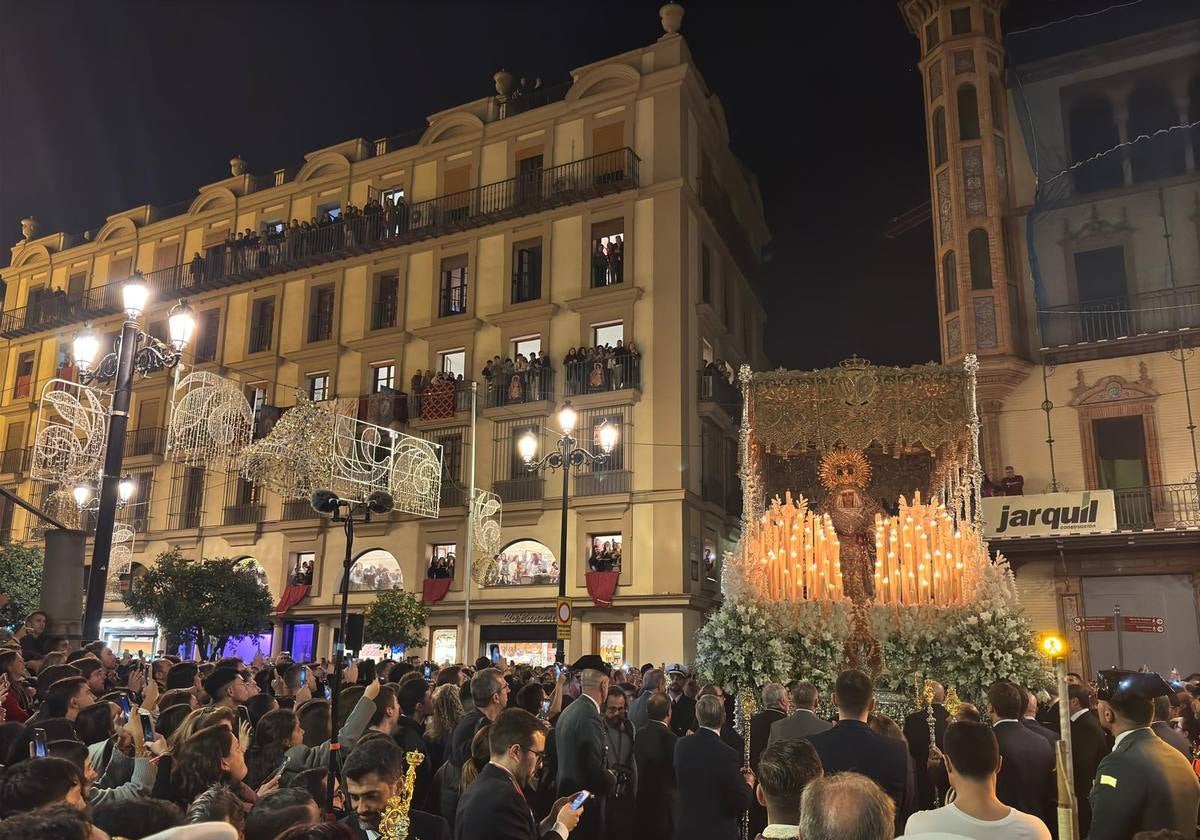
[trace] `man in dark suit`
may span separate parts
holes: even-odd
[[[405,786],[407,766],[404,752],[391,739],[375,737],[355,746],[345,760],[343,772],[345,778],[348,815],[343,821],[352,829],[360,840],[367,840],[369,831],[378,836],[380,818],[390,797],[400,792]],[[409,837],[413,840],[451,840],[448,825],[442,817],[414,809],[409,812],[411,819]]]
[[[1085,686],[1068,686],[1072,758],[1075,794],[1078,802],[1079,828],[1081,836],[1087,836],[1092,822],[1092,815],[1088,798],[1096,771],[1101,761],[1109,752],[1107,736],[1097,717],[1090,709],[1091,699],[1089,690]]]
[[[1059,700],[1057,697],[1043,712],[1038,715],[1038,721],[1057,735],[1060,733],[1060,719]],[[1068,685],[1084,685],[1084,681],[1080,675],[1070,671],[1067,675],[1067,681]]]
[[[1001,681],[992,685],[988,692],[989,712],[1002,757],[996,784],[996,795],[1004,804],[1041,819],[1049,826],[1054,824],[1056,793],[1054,778],[1054,752],[1047,740],[1032,732],[1020,722],[1025,706],[1023,690],[1011,682]]]
[[[1170,723],[1170,700],[1165,696],[1154,697],[1154,720],[1150,727],[1161,739],[1181,752],[1190,762],[1192,758],[1191,748],[1187,736],[1182,732],[1172,727]]]
[[[752,804],[755,781],[753,770],[742,766],[743,758],[720,739],[720,730],[725,720],[724,703],[713,694],[697,699],[695,711],[698,728],[694,734],[680,739],[675,747],[674,766],[678,787],[679,804],[674,837],[678,840],[691,840],[702,837],[708,840],[735,840],[739,835],[740,815]]]
[[[757,778],[759,758],[767,745],[772,725],[787,718],[789,699],[787,689],[779,683],[768,683],[762,690],[762,710],[751,716],[750,725],[750,765]],[[756,800],[751,809],[750,820],[750,834],[757,835],[767,824],[767,811],[764,805]]]
[[[817,750],[826,775],[854,771],[873,780],[883,788],[896,804],[896,834],[902,834],[904,822],[912,811],[915,792],[908,789],[909,760],[904,742],[877,735],[868,728],[867,720],[875,706],[872,681],[867,674],[856,670],[842,671],[836,680],[833,699],[839,718],[838,723],[826,731],[811,735],[807,738]]]
[[[663,671],[659,669],[649,669],[643,677],[642,690],[630,705],[628,717],[637,731],[648,725],[647,703],[654,694],[665,694],[666,677]]]
[[[674,768],[674,754],[678,738],[670,728],[671,702],[665,693],[654,692],[646,702],[647,724],[637,731],[634,745],[639,781],[636,804],[636,822],[639,832],[648,837],[660,840],[670,840],[674,830],[674,814],[677,796]]]
[[[769,745],[780,739],[793,739],[806,738],[811,735],[828,730],[832,727],[831,723],[817,716],[815,711],[819,700],[819,693],[815,686],[808,682],[798,682],[792,689],[791,699],[793,711],[787,718],[775,722],[771,725],[768,740]]]
[[[685,693],[684,688],[687,681],[687,675],[679,665],[672,665],[667,670],[667,674],[671,681],[667,692],[673,704],[671,719],[671,727],[677,736],[682,738],[690,731],[694,730],[696,725],[695,714],[695,705],[696,701]]]
[[[586,790],[593,795],[575,833],[580,840],[604,840],[606,833],[604,814],[605,800],[613,786],[613,774],[608,768],[608,742],[602,710],[608,691],[610,681],[608,665],[598,655],[586,655],[572,665],[572,671],[579,674],[581,695],[565,708],[555,722],[555,746],[557,762],[557,788],[559,792]]]
[[[905,716],[902,729],[914,764],[917,789],[915,807],[922,810],[933,808],[935,792],[941,793],[947,785],[937,785],[937,774],[929,768],[930,741],[929,730],[929,711],[923,709]],[[950,715],[944,706],[945,690],[940,683],[932,682],[932,699],[930,704],[934,720],[934,742],[940,751],[944,745],[944,737]]]
[[[1059,740],[1057,732],[1049,729],[1038,721],[1037,717],[1038,711],[1037,699],[1032,692],[1025,690],[1026,702],[1025,713],[1021,722],[1031,731],[1046,739],[1054,749],[1055,743]]]
[[[547,817],[539,826],[522,792],[541,763],[545,747],[545,725],[524,709],[512,708],[501,713],[488,729],[490,761],[462,794],[457,805],[454,840],[566,840],[587,808],[587,802],[576,811],[569,806],[570,797],[562,797],[553,804]]]
[[[1142,831],[1173,830],[1186,837],[1194,836],[1198,809],[1200,805],[1200,784],[1188,761],[1150,729],[1153,712],[1153,698],[1172,694],[1171,687],[1158,675],[1114,670],[1101,672],[1098,694],[1097,714],[1103,727],[1115,737],[1115,747],[1099,764],[1090,797],[1093,814],[1092,829],[1087,840],[1124,840]]]
[[[500,671],[494,668],[484,668],[471,677],[470,692],[473,708],[461,718],[452,735],[451,749],[448,759],[454,766],[461,769],[463,763],[470,755],[471,741],[484,718],[492,722],[507,706],[509,686]]]

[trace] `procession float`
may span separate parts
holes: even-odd
[[[1002,555],[991,553],[981,535],[979,427],[975,395],[976,358],[969,355],[961,366],[878,367],[855,357],[834,368],[803,372],[782,370],[754,373],[744,365],[739,374],[743,397],[740,454],[744,514],[739,545],[722,560],[723,603],[707,618],[698,635],[697,671],[737,695],[744,715],[763,684],[801,679],[815,684],[827,698],[839,671],[855,667],[873,675],[882,706],[898,714],[928,704],[929,681],[937,679],[964,701],[979,702],[992,682],[1004,677],[1036,689],[1048,683],[1045,661],[1018,602],[1013,574]]]

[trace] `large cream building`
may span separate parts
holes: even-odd
[[[553,651],[561,476],[525,473],[514,443],[530,427],[552,446],[553,413],[568,395],[579,412],[582,444],[589,447],[599,421],[617,423],[620,439],[609,465],[571,478],[566,589],[577,607],[567,657],[593,652],[633,663],[691,660],[701,618],[719,596],[717,558],[736,541],[740,509],[735,457],[739,398],[726,382],[700,373],[713,357],[763,368],[764,311],[748,281],[768,236],[756,182],[731,152],[723,108],[699,74],[682,36],[670,31],[652,45],[573,70],[569,86],[514,93],[511,77],[497,73],[496,94],[431,115],[421,133],[373,141],[355,139],[308,153],[299,169],[254,175],[236,158],[229,177],[201,187],[193,201],[173,208],[144,206],[117,212],[88,236],[38,232],[29,219],[3,277],[0,483],[39,504],[50,488],[27,477],[39,394],[66,362],[71,338],[86,319],[107,336],[119,330],[119,284],[136,268],[155,288],[146,324],[162,336],[167,309],[182,295],[199,313],[199,328],[184,363],[238,380],[258,413],[257,435],[303,391],[317,399],[361,400],[362,417],[437,441],[446,455],[440,517],[424,520],[396,513],[358,528],[349,609],[357,613],[388,585],[420,593],[432,557],[457,556],[450,592],[431,608],[429,657],[470,661],[497,643],[506,657],[543,659]],[[260,644],[308,659],[331,651],[344,546],[341,528],[315,516],[307,502],[281,499],[220,471],[189,468],[163,460],[171,377],[161,373],[136,384],[124,464],[138,490],[124,517],[137,529],[134,574],[174,545],[190,557],[243,556],[258,564],[276,600],[298,564],[316,563],[311,591],[264,631]],[[464,496],[473,459],[477,485],[503,496],[504,561],[488,586],[466,577]],[[360,223],[342,217],[299,245],[288,236],[238,257],[223,244],[231,232],[261,231],[401,196],[404,217]],[[545,350],[554,371],[534,387],[488,389],[480,374],[487,359]],[[641,353],[601,377],[564,375],[563,359],[571,348],[619,340]],[[611,608],[595,606],[584,584],[592,543],[621,545],[620,582]],[[413,374],[432,369],[466,374],[447,412],[411,391]],[[105,610],[104,635],[128,647],[148,646],[155,630],[132,621],[117,598]],[[40,532],[24,511],[5,505],[0,524],[8,538],[38,540]],[[479,382],[475,445],[471,447],[471,379]]]
[[[1197,420],[1200,408],[1200,209],[1197,135],[1185,129],[1153,134],[1200,118],[1200,20],[1180,22],[1114,39],[1112,19],[1080,19],[1003,37],[1003,0],[902,0],[899,8],[920,46],[928,144],[942,358],[954,363],[970,352],[980,355],[981,442],[988,477],[999,483],[1007,465],[1023,476],[1025,497],[1060,491],[1082,500],[1084,491],[1098,491],[1116,524],[1084,535],[1033,530],[1027,536],[991,540],[1012,562],[1024,604],[1038,629],[1068,632],[1076,671],[1111,667],[1120,656],[1126,666],[1200,670],[1197,593],[1200,588],[1200,503],[1197,498]],[[1163,619],[1164,632],[1116,631],[1115,607],[1124,615]],[[1007,501],[1011,508],[1062,505],[1065,497]],[[1093,619],[1076,632],[1076,617]]]

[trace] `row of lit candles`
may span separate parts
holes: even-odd
[[[768,510],[743,538],[748,557],[756,557],[764,568],[766,595],[773,600],[839,600],[843,597],[840,561],[840,543],[830,518],[809,510],[803,498],[794,503],[789,491],[783,504],[776,497]]]
[[[898,516],[885,518],[877,514],[875,518],[875,603],[913,605],[922,604],[949,605],[961,603],[964,598],[964,561],[969,559],[963,552],[973,552],[973,544],[964,538],[945,508],[935,500],[933,504],[922,505],[918,491],[911,505],[901,496]]]

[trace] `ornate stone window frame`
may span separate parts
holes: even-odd
[[[1079,303],[1079,291],[1075,257],[1077,253],[1118,246],[1122,247],[1125,266],[1126,294],[1132,295],[1140,291],[1135,260],[1133,234],[1136,230],[1129,222],[1126,208],[1122,206],[1119,219],[1114,222],[1101,219],[1097,205],[1092,205],[1090,217],[1074,230],[1068,220],[1063,220],[1063,235],[1059,243],[1063,248],[1065,264],[1067,303],[1074,304]]]
[[[1132,382],[1119,375],[1104,375],[1091,385],[1087,385],[1083,369],[1076,370],[1077,381],[1072,398],[1068,404],[1076,409],[1079,422],[1081,451],[1086,489],[1099,489],[1098,455],[1093,429],[1093,420],[1137,416],[1142,417],[1149,485],[1156,486],[1163,484],[1161,458],[1155,404],[1160,395],[1153,387],[1146,365],[1143,361],[1139,366],[1139,379]]]

